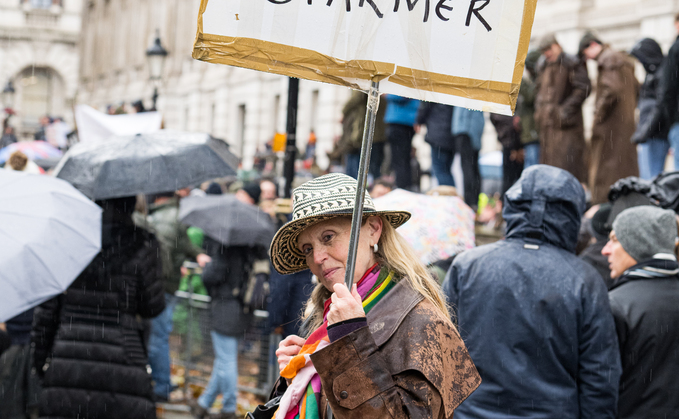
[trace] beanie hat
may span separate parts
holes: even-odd
[[[261,189],[258,183],[251,183],[246,185],[241,189],[244,191],[255,201],[255,204],[259,204],[260,197],[261,193]]]
[[[628,209],[620,213],[613,222],[613,229],[618,240],[626,252],[638,262],[651,260],[657,253],[674,254],[677,235],[677,224],[675,212],[652,206],[640,206]]]

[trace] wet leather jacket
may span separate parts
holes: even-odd
[[[458,332],[447,319],[442,319],[431,303],[402,280],[367,314],[368,325],[344,337],[312,355],[311,359],[322,380],[324,395],[321,399],[320,411],[325,419],[328,402],[336,419],[353,418],[452,418],[454,410],[479,386],[481,379]]]

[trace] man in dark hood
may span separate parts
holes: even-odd
[[[678,36],[668,52],[663,66],[661,80],[661,93],[658,99],[662,110],[662,126],[668,126],[670,130],[668,136],[671,147],[675,150],[674,157],[675,168],[679,167],[679,64],[679,13],[675,15],[674,24]]]
[[[668,140],[669,125],[662,121],[662,109],[659,99],[662,94],[660,79],[663,73],[664,56],[661,47],[654,39],[644,38],[635,44],[629,53],[640,61],[644,67],[646,74],[645,79],[640,91],[637,107],[639,111],[639,120],[632,138],[632,143],[639,144],[638,151],[639,172],[642,179],[650,180],[663,172],[665,160],[670,147]]]
[[[503,215],[507,223],[506,239],[468,251],[458,256],[446,276],[443,287],[458,323],[460,332],[483,380],[481,385],[455,412],[456,419],[475,418],[495,419],[511,417],[580,419],[591,418],[615,418],[621,369],[614,323],[607,296],[607,289],[596,270],[574,255],[582,215],[585,208],[585,194],[578,180],[566,171],[551,166],[535,165],[525,170],[519,180],[506,193]]]

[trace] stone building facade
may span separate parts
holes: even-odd
[[[149,80],[145,53],[158,31],[164,47],[169,51],[159,92],[158,109],[164,114],[165,127],[208,132],[229,142],[234,150],[242,156],[246,169],[252,162],[252,157],[274,134],[285,130],[287,95],[287,78],[243,69],[204,63],[191,59],[191,55],[200,0],[85,0],[82,11],[81,60],[77,101],[104,110],[107,106],[142,99],[149,108],[154,85]],[[596,30],[601,38],[617,49],[629,49],[636,40],[646,36],[655,38],[667,50],[676,36],[672,18],[679,10],[679,0],[539,0],[533,31],[533,45],[548,31],[555,31],[566,52],[575,53],[581,35],[588,29]],[[297,139],[302,150],[313,128],[318,139],[317,153],[321,167],[327,165],[326,152],[331,149],[335,138],[341,133],[341,109],[350,92],[344,88],[301,80],[300,90]],[[484,151],[498,148],[492,127],[489,122],[484,142]],[[427,168],[427,150],[423,150],[423,164]],[[415,144],[423,145],[420,137]]]
[[[250,167],[253,157],[275,133],[285,131],[288,79],[280,76],[243,69],[199,62],[191,58],[200,0],[86,0],[83,11],[83,23],[80,48],[82,56],[78,102],[103,110],[109,105],[117,106],[122,102],[128,103],[142,99],[147,108],[151,107],[154,84],[150,83],[145,51],[154,40],[157,30],[163,46],[169,52],[160,84],[157,108],[163,115],[165,128],[207,132],[230,143],[234,151],[243,158],[244,167]],[[344,102],[349,95],[349,89],[301,80],[300,84],[297,135],[299,148],[303,150],[312,129],[318,138],[317,148],[321,161],[333,145],[333,141],[341,132],[341,112]]]
[[[0,88],[4,88],[10,80],[15,90],[13,108],[17,114],[11,121],[22,138],[30,138],[39,125],[39,118],[44,115],[61,116],[71,123],[73,119],[72,105],[78,86],[78,70],[79,52],[77,46],[81,27],[80,14],[82,0],[0,0]]]

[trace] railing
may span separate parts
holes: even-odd
[[[195,294],[189,281],[189,291],[178,291],[174,294],[180,299],[174,311],[174,327],[170,339],[171,361],[176,374],[184,377],[180,382],[186,400],[195,399],[204,389],[209,381],[214,359],[214,354],[212,345],[209,308],[211,300],[209,296]],[[277,348],[280,337],[268,333],[268,312],[259,310],[254,312],[254,319],[243,339],[239,339],[239,348],[238,361],[239,381],[238,390],[266,397],[278,376],[278,367],[272,348]],[[184,264],[191,270],[198,270],[191,264]]]

